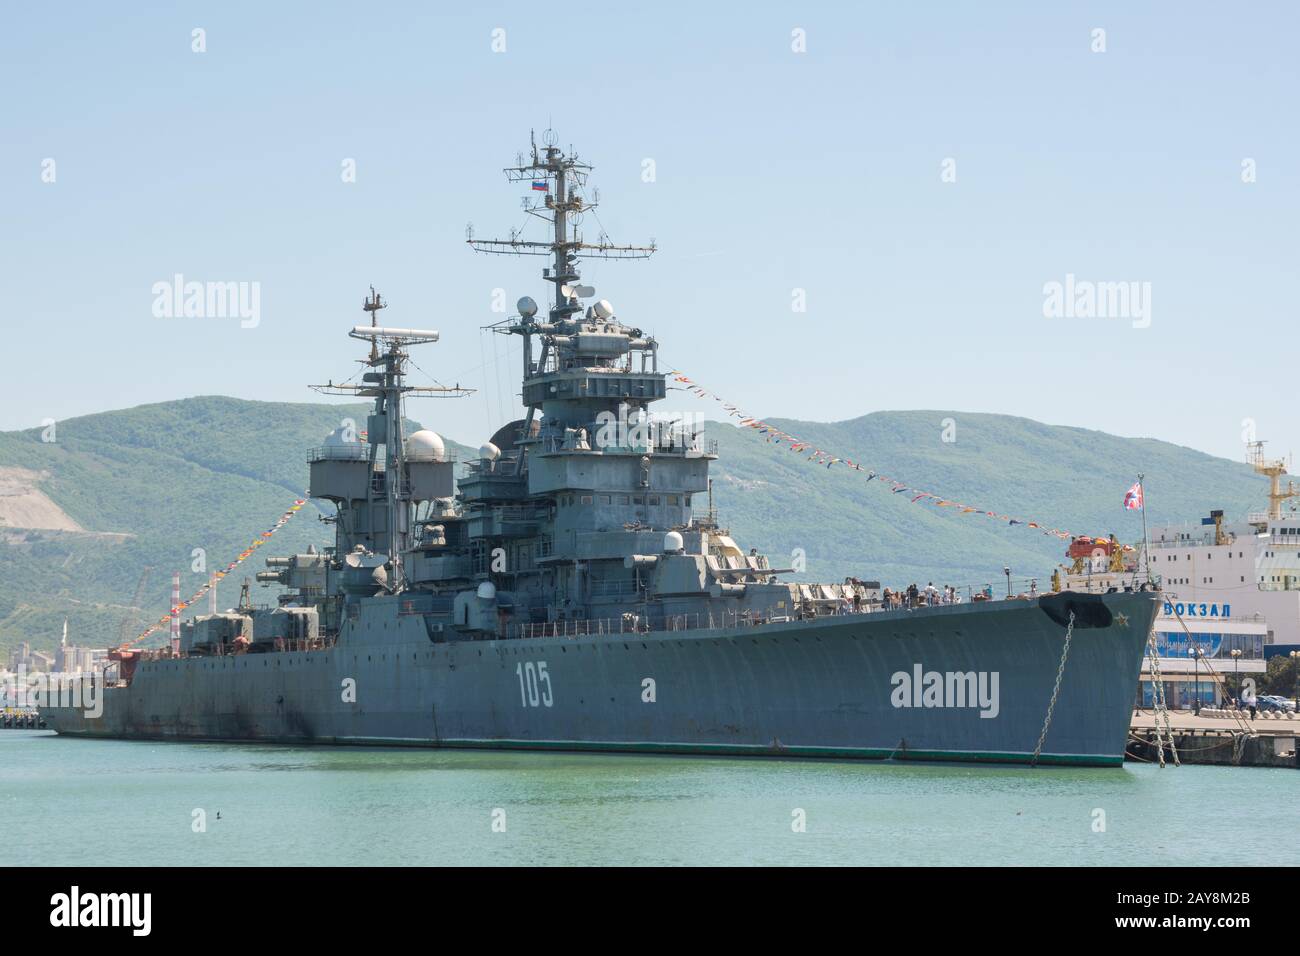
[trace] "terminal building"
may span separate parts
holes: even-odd
[[[1272,479],[1269,511],[1247,515],[1243,521],[1225,522],[1223,511],[1214,511],[1194,524],[1171,524],[1150,530],[1146,549],[1121,545],[1113,538],[1074,538],[1060,584],[1073,590],[1096,591],[1139,584],[1148,573],[1162,586],[1166,599],[1154,626],[1157,659],[1145,658],[1138,707],[1153,707],[1156,668],[1164,684],[1167,705],[1174,709],[1214,706],[1229,698],[1239,698],[1245,680],[1259,681],[1273,655],[1300,653],[1300,512],[1281,510],[1282,500],[1300,494],[1291,484],[1284,492],[1280,487],[1281,463],[1265,461],[1257,446],[1252,446],[1252,465]]]

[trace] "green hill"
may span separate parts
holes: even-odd
[[[39,489],[87,533],[47,530],[0,530],[0,659],[6,663],[10,646],[27,639],[38,649],[56,645],[66,616],[72,641],[100,647],[115,639],[144,567],[151,566],[139,618],[146,623],[167,612],[172,571],[182,570],[182,597],[189,597],[207,577],[192,571],[194,548],[203,548],[209,570],[224,568],[256,536],[269,527],[306,490],[307,452],[347,417],[363,428],[369,406],[261,403],[220,397],[202,397],[86,416],[58,423],[54,443],[42,442],[40,429],[0,434],[0,469],[15,467],[40,474]],[[262,569],[265,555],[288,553],[332,541],[331,529],[317,520],[323,512],[310,503],[220,587],[220,606],[234,604],[239,581]],[[449,441],[448,448],[463,455],[466,450]]]
[[[183,570],[183,595],[194,592],[206,575],[190,571],[194,548],[204,548],[209,568],[222,568],[303,493],[307,479],[306,452],[346,417],[364,423],[365,407],[358,405],[281,404],[203,397],[87,416],[58,423],[55,442],[42,442],[40,430],[0,433],[0,468],[36,474],[35,486],[82,531],[0,529],[0,654],[21,639],[43,649],[55,645],[65,616],[74,642],[102,646],[114,640],[144,566],[151,566],[140,619],[150,621],[166,612],[172,570]],[[779,427],[833,453],[861,462],[922,491],[1080,533],[1116,533],[1130,542],[1141,535],[1140,515],[1122,511],[1121,497],[1139,470],[1147,474],[1149,521],[1193,520],[1217,506],[1233,517],[1262,506],[1264,483],[1245,466],[1151,439],[1130,439],[1005,416],[933,411],[885,412],[833,424],[772,420]],[[740,544],[767,552],[780,564],[802,548],[809,580],[838,580],[849,574],[894,583],[996,583],[1005,564],[1018,575],[1048,575],[1064,551],[1064,542],[1026,528],[920,503],[842,465],[818,466],[749,430],[711,422],[706,433],[719,441],[721,459],[713,468],[715,505]],[[266,555],[288,553],[332,539],[310,503],[264,548]],[[221,606],[233,604],[238,581],[263,567],[260,552],[222,585]],[[942,419],[956,420],[956,442],[941,441]],[[448,442],[463,458],[468,449]]]
[[[802,547],[810,579],[835,580],[850,574],[891,584],[995,584],[1008,565],[1016,576],[1040,575],[1044,580],[1062,559],[1067,542],[1022,526],[911,500],[919,491],[1080,534],[1116,534],[1126,542],[1141,539],[1142,513],[1123,510],[1123,494],[1144,472],[1149,524],[1194,521],[1218,507],[1231,518],[1265,507],[1267,485],[1247,466],[1153,439],[1130,439],[1084,429],[1048,425],[1011,416],[943,411],[890,411],[832,424],[769,419],[769,423],[834,455],[853,459],[917,490],[895,494],[890,487],[842,464],[821,467],[750,429],[719,426],[707,430],[719,440],[720,459],[713,469],[715,498],[722,522],[776,559]],[[955,421],[954,442],[942,441],[944,419]]]

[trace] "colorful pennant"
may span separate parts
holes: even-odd
[[[932,494],[887,477],[848,458],[835,456],[760,419],[747,415],[736,405],[724,402],[720,397],[706,390],[678,370],[668,373],[687,390],[701,398],[711,398],[721,403],[729,416],[739,419],[739,426],[754,429],[770,443],[777,444],[785,443],[790,451],[800,454],[808,461],[828,468],[840,463],[857,472],[866,471],[866,481],[877,478],[890,487],[893,494],[911,492],[911,503],[932,503],[938,507],[950,507],[960,509],[960,514],[980,513],[984,516],[1005,522],[1010,526],[1024,525],[1046,535],[1068,540],[1074,537],[1069,530],[1051,528],[1039,521],[1032,521],[971,506]]]
[[[275,523],[258,537],[252,540],[247,548],[240,553],[237,558],[222,569],[214,573],[213,577],[220,580],[236,568],[285,525],[306,503],[306,499],[296,499],[291,507],[277,519]],[[134,639],[128,642],[126,646],[137,643],[170,624],[172,616],[179,613],[207,594],[213,584],[208,580],[187,600],[170,609],[168,613]]]

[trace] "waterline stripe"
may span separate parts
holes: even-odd
[[[723,756],[810,757],[836,759],[857,759],[1026,764],[1032,761],[1032,752],[867,748],[797,745],[775,747],[758,744],[740,744],[494,739],[461,738],[437,740],[425,738],[340,736],[311,738],[289,736],[246,738],[103,733],[80,730],[59,730],[58,734],[65,736],[195,743],[306,745],[413,746],[433,748],[564,752],[693,754]],[[1123,755],[1048,753],[1040,755],[1039,764],[1103,767],[1120,767],[1124,761]]]

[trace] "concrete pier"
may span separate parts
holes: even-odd
[[[1181,763],[1257,767],[1300,768],[1300,759],[1297,755],[1297,739],[1300,735],[1300,720],[1294,715],[1265,715],[1260,712],[1252,722],[1248,714],[1235,715],[1226,711],[1202,710],[1201,715],[1180,711],[1170,711],[1169,720]],[[1158,760],[1155,714],[1148,710],[1134,712],[1126,758],[1138,762],[1154,762]],[[1172,759],[1166,749],[1166,761]]]

